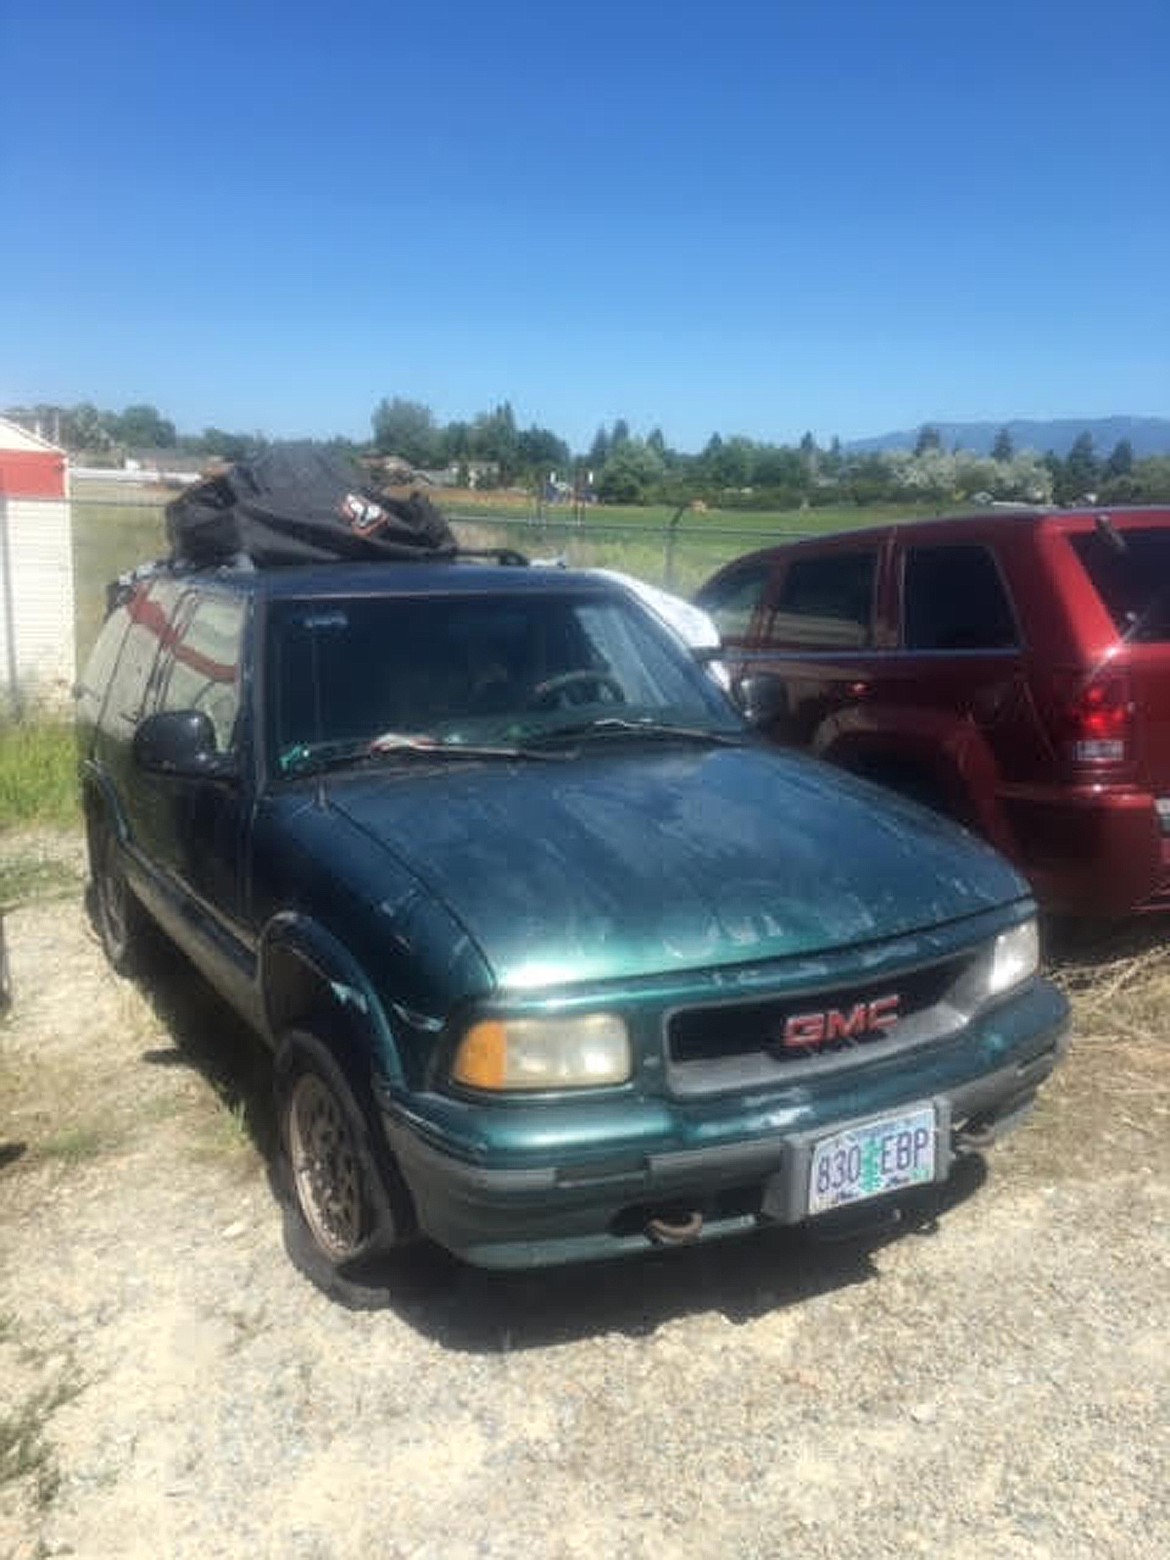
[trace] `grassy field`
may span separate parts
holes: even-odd
[[[677,510],[669,507],[590,507],[579,513],[567,505],[538,507],[520,495],[491,496],[463,493],[441,494],[440,503],[464,546],[510,546],[530,557],[563,557],[572,565],[615,568],[689,594],[722,564],[744,552],[796,536],[877,524],[909,513],[906,509],[847,507],[770,512],[708,510],[683,514],[671,529]],[[76,494],[73,503],[77,641],[79,665],[83,664],[103,618],[106,583],[124,570],[165,553],[164,497],[98,488]]]
[[[119,495],[109,498],[88,498],[83,495],[73,500],[73,540],[77,663],[80,670],[95,639],[105,613],[106,584],[131,567],[164,554],[166,547],[162,505],[158,502]]]
[[[562,556],[572,565],[616,568],[689,595],[722,564],[753,549],[806,535],[859,528],[910,516],[907,507],[877,506],[864,509],[848,506],[783,511],[717,510],[688,511],[677,517],[677,509],[667,506],[630,507],[594,506],[578,511],[567,505],[537,507],[518,498],[458,493],[443,501],[458,533],[485,545],[510,545],[532,557]]]

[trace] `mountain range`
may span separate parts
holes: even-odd
[[[989,455],[1000,431],[1006,428],[1017,451],[1032,450],[1066,456],[1077,437],[1086,432],[1091,434],[1096,454],[1106,458],[1120,440],[1128,440],[1137,459],[1170,453],[1170,418],[1115,416],[1095,419],[1007,420],[1000,422],[930,422],[925,425],[938,430],[944,450],[958,448],[983,455]],[[862,452],[914,448],[922,427],[846,442],[845,449]]]

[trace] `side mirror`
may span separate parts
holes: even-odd
[[[133,740],[132,749],[135,762],[145,771],[187,778],[230,778],[237,772],[234,757],[218,752],[214,728],[208,714],[199,710],[159,712],[149,717],[138,727]]]
[[[749,724],[758,730],[764,730],[785,718],[788,710],[785,685],[777,678],[764,672],[738,678],[734,684],[733,696]]]

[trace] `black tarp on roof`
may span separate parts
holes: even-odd
[[[185,567],[208,567],[248,560],[257,567],[319,562],[431,558],[452,556],[456,541],[439,509],[421,492],[402,500],[376,491],[353,463],[342,454],[308,445],[282,445],[190,486],[166,507],[166,521],[172,564]]]

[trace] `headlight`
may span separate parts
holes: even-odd
[[[452,1071],[456,1081],[482,1090],[537,1090],[608,1085],[625,1082],[631,1074],[630,1048],[625,1022],[615,1015],[600,1013],[542,1018],[488,1019],[475,1024],[464,1035],[457,1050]]]
[[[1037,923],[1033,918],[997,936],[993,947],[988,982],[988,996],[994,996],[1009,990],[1035,974],[1039,966],[1039,940]]]

